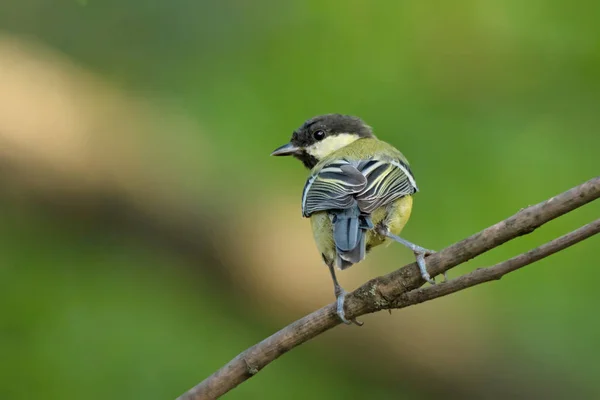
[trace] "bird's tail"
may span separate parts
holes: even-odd
[[[366,231],[373,227],[369,217],[362,215],[357,205],[351,209],[341,210],[336,212],[333,220],[333,232],[336,249],[336,266],[343,270],[364,259],[366,252]]]

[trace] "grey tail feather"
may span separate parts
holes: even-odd
[[[366,252],[365,240],[366,236],[366,231],[362,229],[360,231],[360,239],[356,247],[350,251],[344,252],[337,248],[337,264],[340,269],[344,270],[357,263],[364,259]]]
[[[335,213],[333,232],[337,255],[336,258],[336,263],[339,268],[343,270],[364,259],[366,251],[366,230],[372,225],[368,217],[361,216],[358,207],[339,211]]]

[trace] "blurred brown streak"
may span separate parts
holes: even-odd
[[[193,126],[187,120],[150,116],[169,114],[163,108],[159,110],[138,100],[128,99],[93,76],[67,62],[47,49],[22,41],[0,36],[0,120],[0,196],[10,202],[30,205],[57,218],[57,224],[72,222],[85,222],[87,227],[129,234],[186,257],[195,271],[209,272],[224,277],[210,240],[206,240],[209,233],[213,239],[220,236],[207,212],[203,214],[202,199],[194,199],[195,208],[187,205],[193,203],[183,195],[169,190],[178,183],[172,181],[167,161],[151,157],[144,159],[142,152],[153,152],[152,141],[143,136],[155,132],[180,132]]]

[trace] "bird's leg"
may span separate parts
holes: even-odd
[[[435,280],[431,278],[428,272],[427,272],[425,260],[425,253],[416,251],[414,251],[415,256],[422,278],[431,284],[434,285],[436,284]]]
[[[328,264],[334,286],[334,291],[337,301],[337,314],[341,321],[347,324],[353,323],[359,326],[363,326],[363,323],[355,319],[353,319],[350,321],[345,318],[344,305],[345,298],[346,292],[339,284],[337,280],[333,263],[330,265]]]
[[[435,252],[424,248],[414,244],[398,236],[393,234],[384,228],[379,228],[378,231],[381,235],[385,236],[407,247],[413,251],[416,257],[416,260],[419,267],[422,278],[431,284],[435,284],[436,283],[434,279],[432,279],[426,269],[425,256],[430,255]]]

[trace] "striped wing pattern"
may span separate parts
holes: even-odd
[[[303,191],[302,206],[303,215],[307,217],[315,212],[319,211],[335,209],[346,209],[351,207],[355,202],[355,196],[361,192],[367,185],[367,180],[365,176],[349,162],[345,160],[338,160],[324,166],[318,173],[311,176],[308,180]]]
[[[308,179],[303,192],[302,205],[303,216],[307,217],[317,211],[332,210],[341,210],[350,208],[357,204],[362,213],[369,214],[378,208],[396,200],[404,196],[412,194],[418,190],[408,165],[396,160],[371,159],[357,162],[352,162],[345,160],[336,160],[326,165]]]

